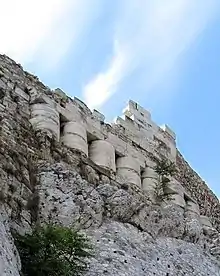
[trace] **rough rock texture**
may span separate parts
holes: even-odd
[[[15,246],[14,245],[13,238],[12,238],[9,225],[6,212],[5,211],[1,206],[0,211],[0,275],[5,275],[20,276],[19,272],[21,267],[19,258],[18,253]]]
[[[85,228],[94,227],[98,227],[102,224],[104,209],[104,202],[101,196],[95,188],[94,185],[89,185],[86,180],[82,180],[79,174],[73,171],[67,169],[65,165],[57,164],[48,167],[43,165],[39,174],[39,185],[35,187],[39,195],[39,209],[40,219],[46,221],[49,219],[55,222],[60,222],[64,225],[68,226],[72,224],[79,224]]]
[[[181,152],[178,152],[177,157],[177,166],[178,170],[177,179],[181,180],[181,182],[187,189],[191,194],[191,196],[195,199],[196,199],[199,204],[200,208],[200,213],[207,216],[211,218],[212,223],[219,231],[220,229],[220,207],[218,198],[215,195],[205,184],[205,183],[195,172],[184,159],[180,153]]]
[[[214,252],[211,243],[213,232],[218,233],[215,229],[204,229],[204,233],[209,237],[209,241],[203,237],[203,230],[197,218],[185,218],[183,210],[175,205],[158,206],[150,204],[146,198],[132,189],[122,189],[116,185],[102,182],[95,185],[84,180],[78,173],[62,163],[51,165],[47,164],[40,168],[38,189],[40,197],[40,211],[41,220],[46,221],[50,219],[55,222],[61,222],[65,225],[73,224],[86,231],[92,237],[96,251],[96,257],[91,260],[90,269],[87,275],[177,275],[220,275],[220,265],[213,255],[218,256],[219,252]]]
[[[137,275],[143,276],[147,275],[151,276],[156,275],[160,276],[195,275],[205,276],[209,275],[216,276],[220,275],[219,267],[215,260],[208,254],[204,254],[200,247],[191,243],[188,243],[178,239],[165,237],[152,238],[152,236],[145,232],[141,232],[136,228],[128,224],[124,224],[117,222],[108,222],[104,224],[97,230],[91,233],[95,243],[98,245],[97,256],[94,260],[91,261],[90,271],[86,274],[89,276],[108,275],[118,275],[122,276]]]
[[[220,243],[219,222],[220,206],[217,199],[197,174],[193,171],[180,154],[176,155],[178,172],[176,176],[198,202],[202,214],[206,215],[212,219],[212,227],[201,225],[198,215],[190,215],[182,208],[168,202],[153,203],[140,187],[133,185],[121,184],[113,177],[111,172],[96,165],[76,150],[70,150],[54,140],[51,134],[43,131],[35,131],[30,123],[30,99],[32,94],[41,93],[54,97],[64,106],[71,99],[55,94],[35,77],[23,71],[22,67],[7,57],[0,55],[0,178],[0,276],[19,276],[20,268],[20,262],[11,233],[11,229],[24,233],[31,230],[36,222],[53,222],[82,229],[90,236],[96,249],[95,257],[90,262],[90,267],[87,276],[100,275],[126,275],[130,276],[149,275],[183,275],[187,276],[196,275],[220,275]]]

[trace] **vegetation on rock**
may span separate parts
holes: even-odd
[[[158,184],[155,193],[156,199],[158,202],[166,200],[169,200],[169,195],[165,195],[164,193],[164,189],[166,186],[170,181],[170,177],[174,176],[176,169],[175,163],[165,159],[161,159],[163,160],[158,160],[156,165],[154,169],[155,171],[158,175]]]
[[[14,234],[15,244],[20,255],[22,267],[22,276],[73,276],[81,275],[86,271],[87,267],[88,258],[92,256],[92,248],[87,237],[80,233],[70,228],[52,225],[48,225],[36,227],[31,234],[26,234],[23,236],[18,234]]]

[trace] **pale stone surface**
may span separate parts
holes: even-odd
[[[27,101],[29,101],[29,95],[26,94],[28,93],[25,93],[22,89],[17,86],[16,85],[15,90],[14,92],[23,98]]]
[[[183,208],[185,208],[186,204],[186,203],[183,196],[179,194],[169,194],[168,196],[169,200],[167,201],[170,201],[175,204]]]
[[[113,146],[107,141],[99,140],[95,140],[97,141],[93,141],[89,147],[89,156],[92,161],[96,164],[102,167],[106,168],[115,172],[116,171],[115,158],[115,150]]]
[[[124,113],[127,117],[132,118],[132,120],[140,124],[145,126],[147,124],[147,120],[150,119],[151,119],[151,115],[150,112],[149,112],[139,105],[131,100],[128,102],[128,106],[123,110],[123,115]]]
[[[19,272],[21,267],[19,258],[18,253],[15,246],[14,245],[13,239],[10,232],[9,223],[7,215],[5,211],[1,205],[0,216],[0,275],[3,276],[19,276],[20,274]]]
[[[206,216],[201,215],[200,217],[200,221],[203,226],[212,227],[212,225],[209,218]]]
[[[119,154],[121,156],[125,156],[127,153],[127,146],[126,142],[125,142],[117,137],[117,136],[111,133],[108,133],[108,136],[106,140],[107,141],[112,144],[113,144],[118,155]]]
[[[110,142],[114,147],[118,156],[122,157],[123,156],[131,156],[137,160],[141,168],[144,168],[146,162],[149,158],[143,155],[142,152],[138,151],[137,148],[132,147],[129,143],[121,139],[116,135],[109,132],[108,132],[106,141]]]
[[[188,213],[194,213],[198,215],[200,214],[199,208],[198,204],[192,201],[188,200],[186,202],[186,206],[185,211]]]
[[[124,224],[117,222],[104,223],[98,230],[92,231],[90,233],[96,246],[97,255],[91,262],[89,270],[86,275],[89,276],[100,276],[104,275],[115,276],[117,275],[122,276],[155,276],[175,276],[179,275],[192,276],[220,276],[219,264],[208,254],[204,255],[200,247],[187,242],[172,238],[161,237],[155,240],[146,232],[142,233],[132,226],[128,224]]]
[[[176,137],[174,132],[166,125],[162,128],[156,125],[151,119],[150,113],[138,104],[130,100],[127,107],[123,110],[123,114],[125,114],[124,118],[117,117],[116,124],[123,126],[123,127],[127,133],[125,134],[133,141],[142,147],[146,150],[151,151],[155,154],[162,154],[166,157],[175,162],[176,154],[176,145],[175,141]]]
[[[171,181],[167,183],[165,187],[164,188],[164,193],[167,194],[178,194],[182,196],[182,198],[184,194],[184,190],[182,186],[179,182],[174,179],[171,179]]]
[[[121,157],[117,158],[116,163],[117,171],[117,175],[124,179],[124,182],[129,184],[133,184],[138,186],[141,187],[140,168],[140,166],[137,160],[134,158],[130,156],[124,156],[126,157]]]
[[[40,198],[40,215],[45,222],[49,219],[53,221],[60,222],[65,226],[78,225],[85,228],[92,227],[97,227],[101,225],[103,217],[103,199],[94,188],[93,186],[88,184],[86,181],[81,179],[80,175],[73,171],[68,169],[62,164],[57,164],[51,167],[45,166],[40,169],[39,180],[40,185],[37,187]]]
[[[184,159],[179,150],[177,153],[176,164],[178,171],[176,178],[184,187],[190,194],[191,197],[199,204],[200,210],[200,214],[211,218],[213,226],[220,231],[220,209],[219,200],[217,196],[211,191],[205,183],[193,169],[189,165]]]
[[[172,129],[171,131],[171,128],[165,124],[166,125],[162,125],[161,128],[166,132],[175,140],[176,139],[176,135]]]
[[[61,142],[68,147],[74,149],[76,149],[82,152],[87,156],[88,156],[88,152],[87,135],[85,127],[81,124],[77,122],[68,122],[63,124],[63,129],[61,138]]]
[[[116,161],[117,165],[116,163],[117,168],[124,168],[131,169],[138,173],[139,175],[140,173],[140,166],[138,162],[139,161],[134,158],[130,156],[123,156],[125,157],[121,157],[117,158],[117,163]]]
[[[102,123],[104,123],[105,119],[105,116],[103,114],[96,110],[93,110],[92,116]]]
[[[158,184],[159,179],[157,174],[153,168],[147,166],[143,171],[141,175],[142,183],[142,189],[147,193],[151,200],[155,200],[155,194],[156,188]]]
[[[57,111],[46,104],[34,104],[32,105],[31,106],[31,117],[32,117],[30,121],[33,126],[34,129],[39,130],[47,130],[51,132],[56,138],[59,142],[60,132],[60,128],[59,115]]]
[[[197,275],[220,275],[219,263],[209,253],[204,254],[200,245],[196,245],[201,236],[201,230],[199,222],[194,219],[189,219],[184,222],[184,210],[174,205],[169,205],[162,207],[146,206],[143,200],[136,195],[108,184],[105,185],[101,184],[95,189],[91,189],[91,184],[81,180],[80,176],[69,169],[65,169],[65,165],[59,164],[51,167],[42,167],[40,175],[40,184],[39,189],[41,200],[45,205],[40,204],[41,208],[41,219],[45,219],[49,218],[53,221],[59,221],[66,225],[76,224],[81,225],[84,229],[88,229],[87,233],[92,237],[96,251],[95,257],[91,261],[87,276],[100,275],[129,275],[127,276],[152,275],[184,275],[188,276]],[[104,213],[107,213],[109,219],[103,223]],[[112,219],[127,222],[127,224],[116,222]],[[94,209],[94,198],[97,207]],[[79,204],[81,212],[76,206]],[[101,209],[97,208],[99,204]]]
[[[165,184],[167,185],[164,188],[164,194],[167,195],[168,199],[168,201],[170,201],[175,204],[181,207],[185,208],[186,204],[184,197],[184,190],[182,186],[179,182],[174,179],[171,179],[171,181]]]

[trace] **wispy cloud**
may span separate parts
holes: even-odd
[[[154,0],[150,1],[142,0],[124,0],[121,3],[118,19],[116,22],[116,30],[113,40],[118,42],[117,46],[120,51],[115,51],[111,61],[107,69],[94,77],[85,87],[83,92],[84,98],[90,108],[97,108],[101,106],[116,92],[121,81],[139,67],[146,72],[146,93],[149,87],[160,80],[169,69],[176,66],[178,58],[182,53],[188,49],[214,16],[220,5],[219,0]]]
[[[24,63],[33,62],[41,62],[42,66],[55,66],[64,56],[70,48],[72,49],[83,34],[85,29],[89,27],[89,23],[96,13],[99,1],[100,0],[18,0],[0,0],[1,13],[0,20],[1,37],[0,52],[8,55],[18,61]]]
[[[102,72],[97,75],[92,81],[85,86],[84,91],[84,95],[85,101],[91,109],[99,106],[103,104],[111,95],[111,94],[115,92],[118,83],[123,76],[122,74],[124,73],[126,64],[126,59],[123,52],[121,50],[119,46],[117,41],[115,41],[114,44],[114,54],[112,60],[111,60],[106,72]]]

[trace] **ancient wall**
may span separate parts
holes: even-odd
[[[14,229],[23,232],[29,231],[36,222],[52,221],[68,225],[73,224],[89,232],[98,246],[97,255],[92,261],[88,276],[99,275],[164,275],[219,275],[219,266],[216,260],[220,259],[219,202],[215,195],[187,163],[176,148],[174,132],[167,126],[159,127],[153,121],[149,112],[131,100],[127,106],[113,124],[105,123],[105,117],[96,110],[92,111],[77,98],[72,99],[68,97],[59,89],[52,91],[40,82],[38,78],[24,71],[22,67],[9,58],[0,54],[0,180],[0,202],[1,206],[0,219],[2,234],[0,241],[0,271],[5,276],[11,275],[18,276],[20,268],[19,258],[14,247],[10,229]],[[158,176],[154,170],[155,160],[165,158],[175,162],[178,172],[164,189],[164,195],[169,195],[169,199],[164,206],[154,202],[155,190],[158,184]]]
[[[52,91],[41,83],[37,78],[23,71],[22,67],[5,56],[1,56],[0,79],[0,95],[1,101],[0,106],[2,115],[1,126],[4,135],[17,135],[16,128],[21,127],[15,124],[14,117],[19,121],[32,126],[33,131],[43,130],[50,134],[58,143],[71,149],[79,151],[83,158],[91,161],[93,165],[109,172],[112,179],[121,184],[125,183],[138,186],[145,193],[152,195],[156,186],[157,176],[154,171],[155,159],[166,158],[176,163],[178,170],[176,179],[172,179],[170,185],[165,192],[171,195],[173,202],[185,209],[191,209],[196,213],[210,217],[213,224],[218,228],[219,218],[219,202],[207,186],[186,163],[176,148],[176,137],[174,132],[166,125],[162,127],[157,126],[151,118],[151,114],[137,103],[129,101],[128,105],[123,111],[123,115],[117,118],[113,124],[106,124],[104,115],[96,110],[92,111],[81,101],[77,98],[72,99],[66,96],[62,90],[58,89]],[[37,140],[33,146],[23,144],[25,151],[31,152],[31,146],[36,147]],[[7,113],[12,115],[11,120],[7,117]],[[12,138],[9,143],[16,143]],[[26,175],[31,174],[27,171]]]
[[[214,226],[219,230],[220,230],[220,206],[219,201],[216,195],[210,190],[206,184],[200,177],[190,166],[184,159],[180,152],[178,151],[177,150],[176,165],[177,163],[178,172],[176,176],[176,177],[182,184],[190,193],[193,198],[197,201],[200,207],[200,214],[206,216],[210,218],[213,225]]]

